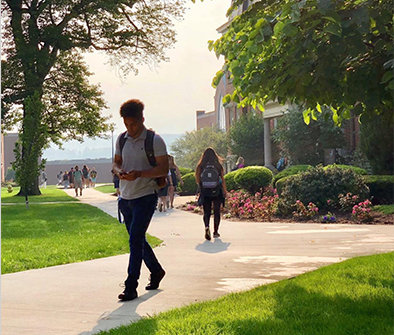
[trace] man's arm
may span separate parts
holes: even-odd
[[[162,156],[157,156],[155,157],[157,165],[157,166],[154,167],[148,170],[141,171],[135,170],[133,170],[124,175],[121,175],[120,178],[132,181],[138,178],[155,178],[165,176],[167,176],[169,168],[168,158],[167,154]]]
[[[115,155],[114,158],[112,168],[113,172],[120,177],[120,175],[124,173],[124,170],[121,168],[122,164],[122,156],[118,155]]]

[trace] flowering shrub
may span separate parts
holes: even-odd
[[[352,216],[354,220],[361,222],[367,222],[372,221],[372,217],[370,211],[371,203],[368,199],[364,201],[359,203],[353,207],[352,212]]]
[[[350,211],[359,201],[360,200],[358,195],[352,195],[352,193],[348,193],[345,195],[341,194],[338,196],[339,204],[340,207],[342,211]]]
[[[227,208],[231,217],[236,217],[248,219],[267,220],[271,220],[272,215],[274,215],[276,210],[278,195],[276,194],[276,190],[269,190],[268,193],[262,194],[258,192],[253,196],[246,192],[241,190],[242,191],[232,191],[228,193],[227,200]]]
[[[296,208],[296,209],[293,213],[293,217],[301,219],[307,219],[311,218],[316,215],[317,215],[319,209],[314,203],[310,202],[307,207],[299,200],[298,199],[294,205],[292,206]]]
[[[348,193],[357,194],[359,197],[359,201],[367,199],[369,195],[369,190],[364,181],[363,177],[348,169],[332,168],[324,169],[318,165],[318,167],[310,168],[306,171],[297,175],[286,177],[280,193],[280,211],[285,214],[292,212],[292,206],[296,200],[306,203],[312,202],[317,205],[320,209],[327,209],[332,206],[327,205],[327,200],[337,201],[339,195]]]
[[[320,222],[325,223],[331,223],[336,222],[336,218],[335,215],[330,212],[327,213],[327,214],[320,217]]]

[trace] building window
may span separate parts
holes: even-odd
[[[249,4],[249,0],[245,0],[242,5],[242,12],[244,12],[248,9],[250,2]]]
[[[219,129],[225,130],[226,128],[226,122],[225,109],[223,105],[223,97],[221,93],[219,101],[219,105],[217,109],[218,111],[218,125]]]

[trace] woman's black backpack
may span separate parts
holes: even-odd
[[[219,173],[215,167],[216,166],[210,165],[209,162],[203,170],[200,176],[200,180],[201,192],[204,196],[217,197],[220,193],[221,186],[220,181],[220,177]]]

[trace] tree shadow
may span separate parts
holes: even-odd
[[[263,316],[254,306],[249,317],[229,322],[217,321],[215,327],[219,329],[231,329],[230,333],[236,335],[273,334],[277,335],[298,334],[347,335],[351,334],[364,335],[393,334],[394,328],[393,320],[394,312],[392,308],[392,300],[376,295],[371,295],[367,292],[362,298],[355,300],[350,298],[351,294],[325,295],[321,293],[317,293],[294,284],[290,284],[273,291],[273,300],[264,302],[272,306],[268,310],[262,305],[260,311],[265,309]]]
[[[98,333],[102,331],[107,331],[111,329],[119,327],[140,320],[141,316],[136,312],[138,305],[146,301],[162,291],[163,290],[159,290],[149,291],[140,296],[135,300],[123,302],[119,300],[120,307],[110,313],[105,312],[97,319],[97,325],[93,329],[89,331],[84,331],[78,335],[90,335]]]
[[[229,247],[231,243],[227,242],[223,242],[220,238],[216,238],[213,242],[205,240],[203,243],[198,244],[195,248],[195,250],[202,252],[209,253],[219,253],[227,250]]]

